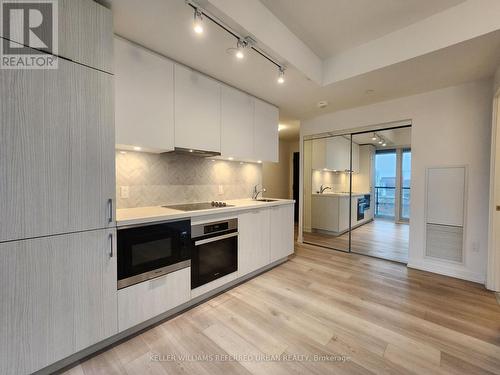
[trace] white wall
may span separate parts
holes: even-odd
[[[289,197],[289,162],[289,143],[280,139],[279,144],[279,163],[264,162],[262,166],[262,185],[266,188],[265,197],[273,198],[288,199]]]
[[[485,80],[465,84],[444,89],[323,115],[301,122],[301,141],[304,136],[328,131],[350,129],[397,121],[412,120],[412,181],[411,220],[409,259],[409,266],[470,280],[484,282],[487,258],[489,169],[492,101],[492,92],[493,84],[491,80]],[[425,233],[425,176],[426,168],[439,165],[467,165],[469,169],[469,178],[466,229],[465,256],[465,264],[461,265],[430,259],[424,257]],[[479,245],[479,252],[473,252],[471,246],[476,241]]]

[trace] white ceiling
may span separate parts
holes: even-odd
[[[357,134],[353,135],[352,138],[353,142],[359,144],[371,144],[376,147],[382,149],[388,149],[396,147],[405,146],[411,146],[411,127],[404,127],[406,128],[401,128],[384,130],[380,131]],[[373,141],[372,138],[375,133],[378,138],[383,138],[387,145],[386,147],[382,147],[377,141]]]
[[[205,32],[201,36],[194,33],[192,29],[193,10],[182,0],[121,0],[112,2],[115,32],[126,38],[276,105],[280,108],[280,122],[286,124],[322,113],[363,105],[402,96],[410,95],[482,78],[491,77],[500,62],[500,30],[429,53],[325,86],[312,81],[293,66],[289,66],[286,72],[286,81],[284,85],[276,84],[277,68],[255,52],[249,51],[244,61],[237,61],[225,51],[235,45],[235,39],[208,20],[204,21]],[[391,14],[405,14],[412,8],[420,18],[439,7],[454,5],[459,0],[392,0],[314,0],[331,12],[332,4],[357,4],[376,3]],[[381,19],[383,12],[367,5],[374,19],[376,13],[380,23],[389,23],[391,28],[397,27],[397,23],[388,19]],[[320,110],[316,105],[319,100],[327,100],[330,106]],[[275,4],[302,3],[298,0],[274,0]],[[387,28],[375,25],[373,33],[387,32]],[[345,19],[343,35],[350,34],[348,23]],[[404,18],[407,23],[416,18],[407,14]],[[319,21],[311,22],[314,31],[318,24],[323,22]],[[362,33],[350,39],[351,44]],[[349,14],[360,8],[353,6]],[[340,36],[330,35],[333,41]],[[321,13],[321,6],[315,12]],[[272,0],[263,0],[267,4]],[[310,4],[311,0],[302,2]],[[397,4],[408,4],[404,7]]]
[[[378,38],[461,3],[466,0],[260,0],[269,10],[320,57],[324,59],[340,52]]]

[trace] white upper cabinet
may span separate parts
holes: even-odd
[[[221,84],[218,82],[204,75],[186,67],[176,64],[175,67],[175,147],[189,149],[220,152],[221,148]]]
[[[114,38],[115,55],[115,109],[116,143],[118,148],[125,149],[130,149],[134,146],[141,147],[144,151],[157,152],[173,151],[174,147],[174,64],[170,61],[120,38]]]
[[[223,157],[233,157],[239,159],[254,159],[253,141],[254,137],[254,98],[236,89],[223,85],[222,88],[222,111],[221,134],[221,153]]]
[[[258,99],[254,99],[254,104],[255,108],[254,115],[254,157],[258,158],[258,160],[270,162],[279,162],[279,138],[278,134],[279,114],[278,108]]]
[[[351,168],[350,156],[351,150],[350,140],[342,136],[335,136],[337,137],[326,138],[313,140],[312,163],[312,168],[318,170],[326,169],[332,171],[337,171],[342,172],[349,171]],[[359,145],[354,143],[352,144],[352,169],[355,173],[359,171]]]

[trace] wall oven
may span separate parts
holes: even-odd
[[[193,289],[231,273],[237,271],[238,239],[238,221],[237,218],[202,224],[193,225],[191,229],[193,248],[191,268],[191,288]]]
[[[139,226],[127,227],[118,230],[117,237],[118,289],[119,289],[181,269],[190,266],[192,246],[191,235],[191,220],[180,220]]]

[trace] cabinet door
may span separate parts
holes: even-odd
[[[350,141],[342,136],[335,136],[326,140],[326,160],[327,168],[334,171],[345,171],[350,169]]]
[[[278,108],[262,101],[258,99],[255,99],[254,126],[254,158],[258,160],[272,162],[279,162],[279,138],[278,134],[279,116],[279,112]]]
[[[113,108],[113,77],[108,74],[60,59],[58,70],[0,70],[0,185],[0,241],[11,240],[103,228],[114,225],[112,200],[115,194],[114,133]]]
[[[358,173],[360,170],[360,148],[359,144],[353,143],[352,146],[352,171],[356,173]]]
[[[227,86],[222,86],[222,108],[221,135],[221,153],[223,157],[234,157],[240,159],[253,159],[254,120],[254,99],[250,96],[240,91]]]
[[[113,47],[112,43],[113,31],[112,15],[110,10],[92,0],[57,0],[58,23],[57,34],[58,48],[57,55],[61,56],[79,63],[108,72],[112,72],[113,58]],[[36,38],[31,36],[25,40],[23,33],[7,34],[8,30],[0,27],[0,36],[30,47],[39,48],[39,40],[46,44],[48,48],[40,48],[49,53],[55,53],[55,45],[47,44],[47,33],[51,31],[49,27],[41,27],[35,30]],[[26,12],[23,17],[13,18],[14,22],[26,22]],[[23,29],[21,25],[16,27],[10,29]],[[42,26],[47,20],[42,17]]]
[[[238,276],[240,277],[267,265],[270,261],[270,213],[269,209],[260,209],[241,213],[238,217],[239,238],[238,255]]]
[[[191,268],[188,267],[151,280],[147,281],[122,289],[118,291],[118,317],[119,331],[121,332],[165,312],[190,300],[191,284]]]
[[[216,81],[208,77],[183,66],[176,64],[174,69],[175,89],[175,147],[190,149],[220,152],[221,116],[221,85]]]
[[[279,260],[288,256],[294,252],[294,205],[287,205],[275,206],[270,208],[270,263]]]
[[[317,170],[321,170],[327,168],[326,161],[326,139],[315,139],[309,142],[312,142],[312,169]]]
[[[116,252],[111,253],[111,246],[115,246],[116,231],[111,229],[9,242],[0,244],[0,374],[21,374],[30,373],[51,364],[117,333],[117,289]]]
[[[174,93],[173,62],[161,57],[122,39],[114,38],[115,50],[115,83],[116,143],[119,148],[130,148],[134,146],[141,146],[145,151],[158,152],[166,152],[174,149]]]
[[[339,226],[338,231],[341,232],[345,231],[349,229],[349,201],[350,203],[349,197],[345,196],[346,197],[340,197],[338,198],[339,204]]]

